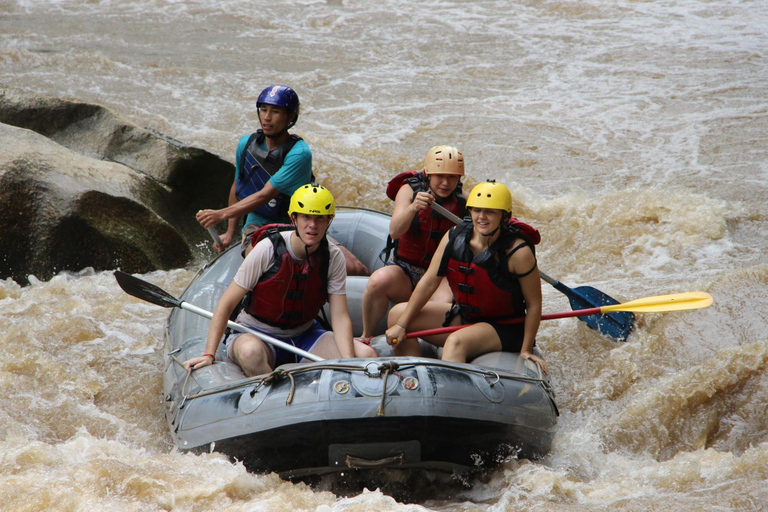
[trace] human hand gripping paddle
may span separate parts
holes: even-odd
[[[712,295],[700,291],[648,297],[635,300],[629,302],[559,313],[543,314],[540,319],[546,320],[589,315],[605,314],[619,312],[654,313],[698,309],[710,306],[713,302]],[[472,324],[465,324],[411,332],[406,334],[405,338],[413,338],[434,335],[455,331]],[[524,323],[524,317],[510,319],[500,320],[499,323],[506,324]]]
[[[611,313],[571,315],[576,316],[591,328],[618,341],[624,341],[631,332],[634,324],[634,314],[628,311],[616,310]],[[568,297],[571,307],[575,310],[582,310],[620,304],[617,300],[590,286],[581,286],[573,289],[551,277],[539,270],[540,277]],[[431,206],[435,211],[457,224],[463,220],[459,217],[435,202]]]
[[[128,294],[148,302],[167,308],[177,307],[210,319],[213,317],[213,313],[173,297],[165,291],[154,285],[122,271],[118,270],[113,273],[119,285]],[[232,321],[228,321],[226,326],[241,332],[247,332],[256,336],[263,341],[291,352],[302,357],[317,362],[325,360],[318,356],[300,349],[292,345]]]
[[[210,235],[214,243],[218,245],[223,248],[223,245],[219,235],[214,226],[208,226],[210,227],[206,228]],[[199,210],[198,213],[202,212],[202,210]]]

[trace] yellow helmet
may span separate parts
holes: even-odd
[[[512,201],[511,194],[507,187],[500,183],[496,183],[495,180],[488,180],[487,182],[481,183],[475,186],[470,193],[467,200],[466,207],[470,208],[474,207],[479,208],[497,209],[512,213]]]
[[[315,183],[311,183],[298,188],[291,197],[288,214],[291,215],[294,213],[302,213],[312,215],[335,215],[335,201],[330,191],[321,185]]]
[[[464,161],[463,154],[455,147],[444,145],[431,147],[427,155],[425,161],[425,172],[427,175],[436,174],[446,174],[464,176]]]

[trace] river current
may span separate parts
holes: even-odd
[[[459,0],[198,1],[154,0],[0,0],[0,83],[58,97],[104,105],[131,121],[233,160],[237,138],[256,129],[255,98],[270,83],[289,83],[300,95],[303,110],[295,129],[312,147],[315,173],[342,203],[392,211],[383,186],[396,172],[418,167],[430,146],[451,143],[465,152],[469,185],[493,177],[512,189],[515,215],[540,229],[543,239],[537,250],[540,269],[572,286],[591,285],[623,301],[654,295],[702,290],[714,295],[713,307],[694,311],[639,315],[635,331],[624,344],[610,341],[573,318],[543,322],[537,342],[547,357],[562,416],[551,454],[536,462],[512,460],[487,479],[467,482],[428,499],[389,495],[375,488],[345,494],[282,481],[275,475],[255,475],[217,454],[191,455],[173,450],[162,413],[162,336],[168,311],[126,296],[108,271],[60,274],[49,281],[0,282],[0,510],[15,511],[462,511],[768,511],[768,7],[765,1],[729,0]],[[200,246],[198,261],[186,268],[141,276],[178,296],[211,253]],[[545,313],[570,310],[566,297],[543,283]]]

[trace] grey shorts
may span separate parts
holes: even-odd
[[[416,286],[425,273],[426,269],[403,261],[395,260],[386,263],[386,265],[394,265],[398,266],[402,268],[406,275],[410,279],[412,286],[412,291]]]
[[[241,255],[245,258],[245,253],[247,248],[251,245],[251,236],[255,231],[261,227],[261,225],[253,224],[249,224],[244,227],[241,232],[242,236],[241,243]]]

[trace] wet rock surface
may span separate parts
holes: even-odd
[[[98,270],[121,268],[125,271],[141,273],[185,266],[194,257],[198,244],[207,240],[207,233],[193,218],[197,209],[224,207],[232,179],[233,165],[217,156],[121,119],[112,111],[102,106],[42,96],[18,89],[0,87],[0,245],[0,279],[11,278],[25,285],[30,274],[45,280],[64,270],[76,271],[88,267]]]

